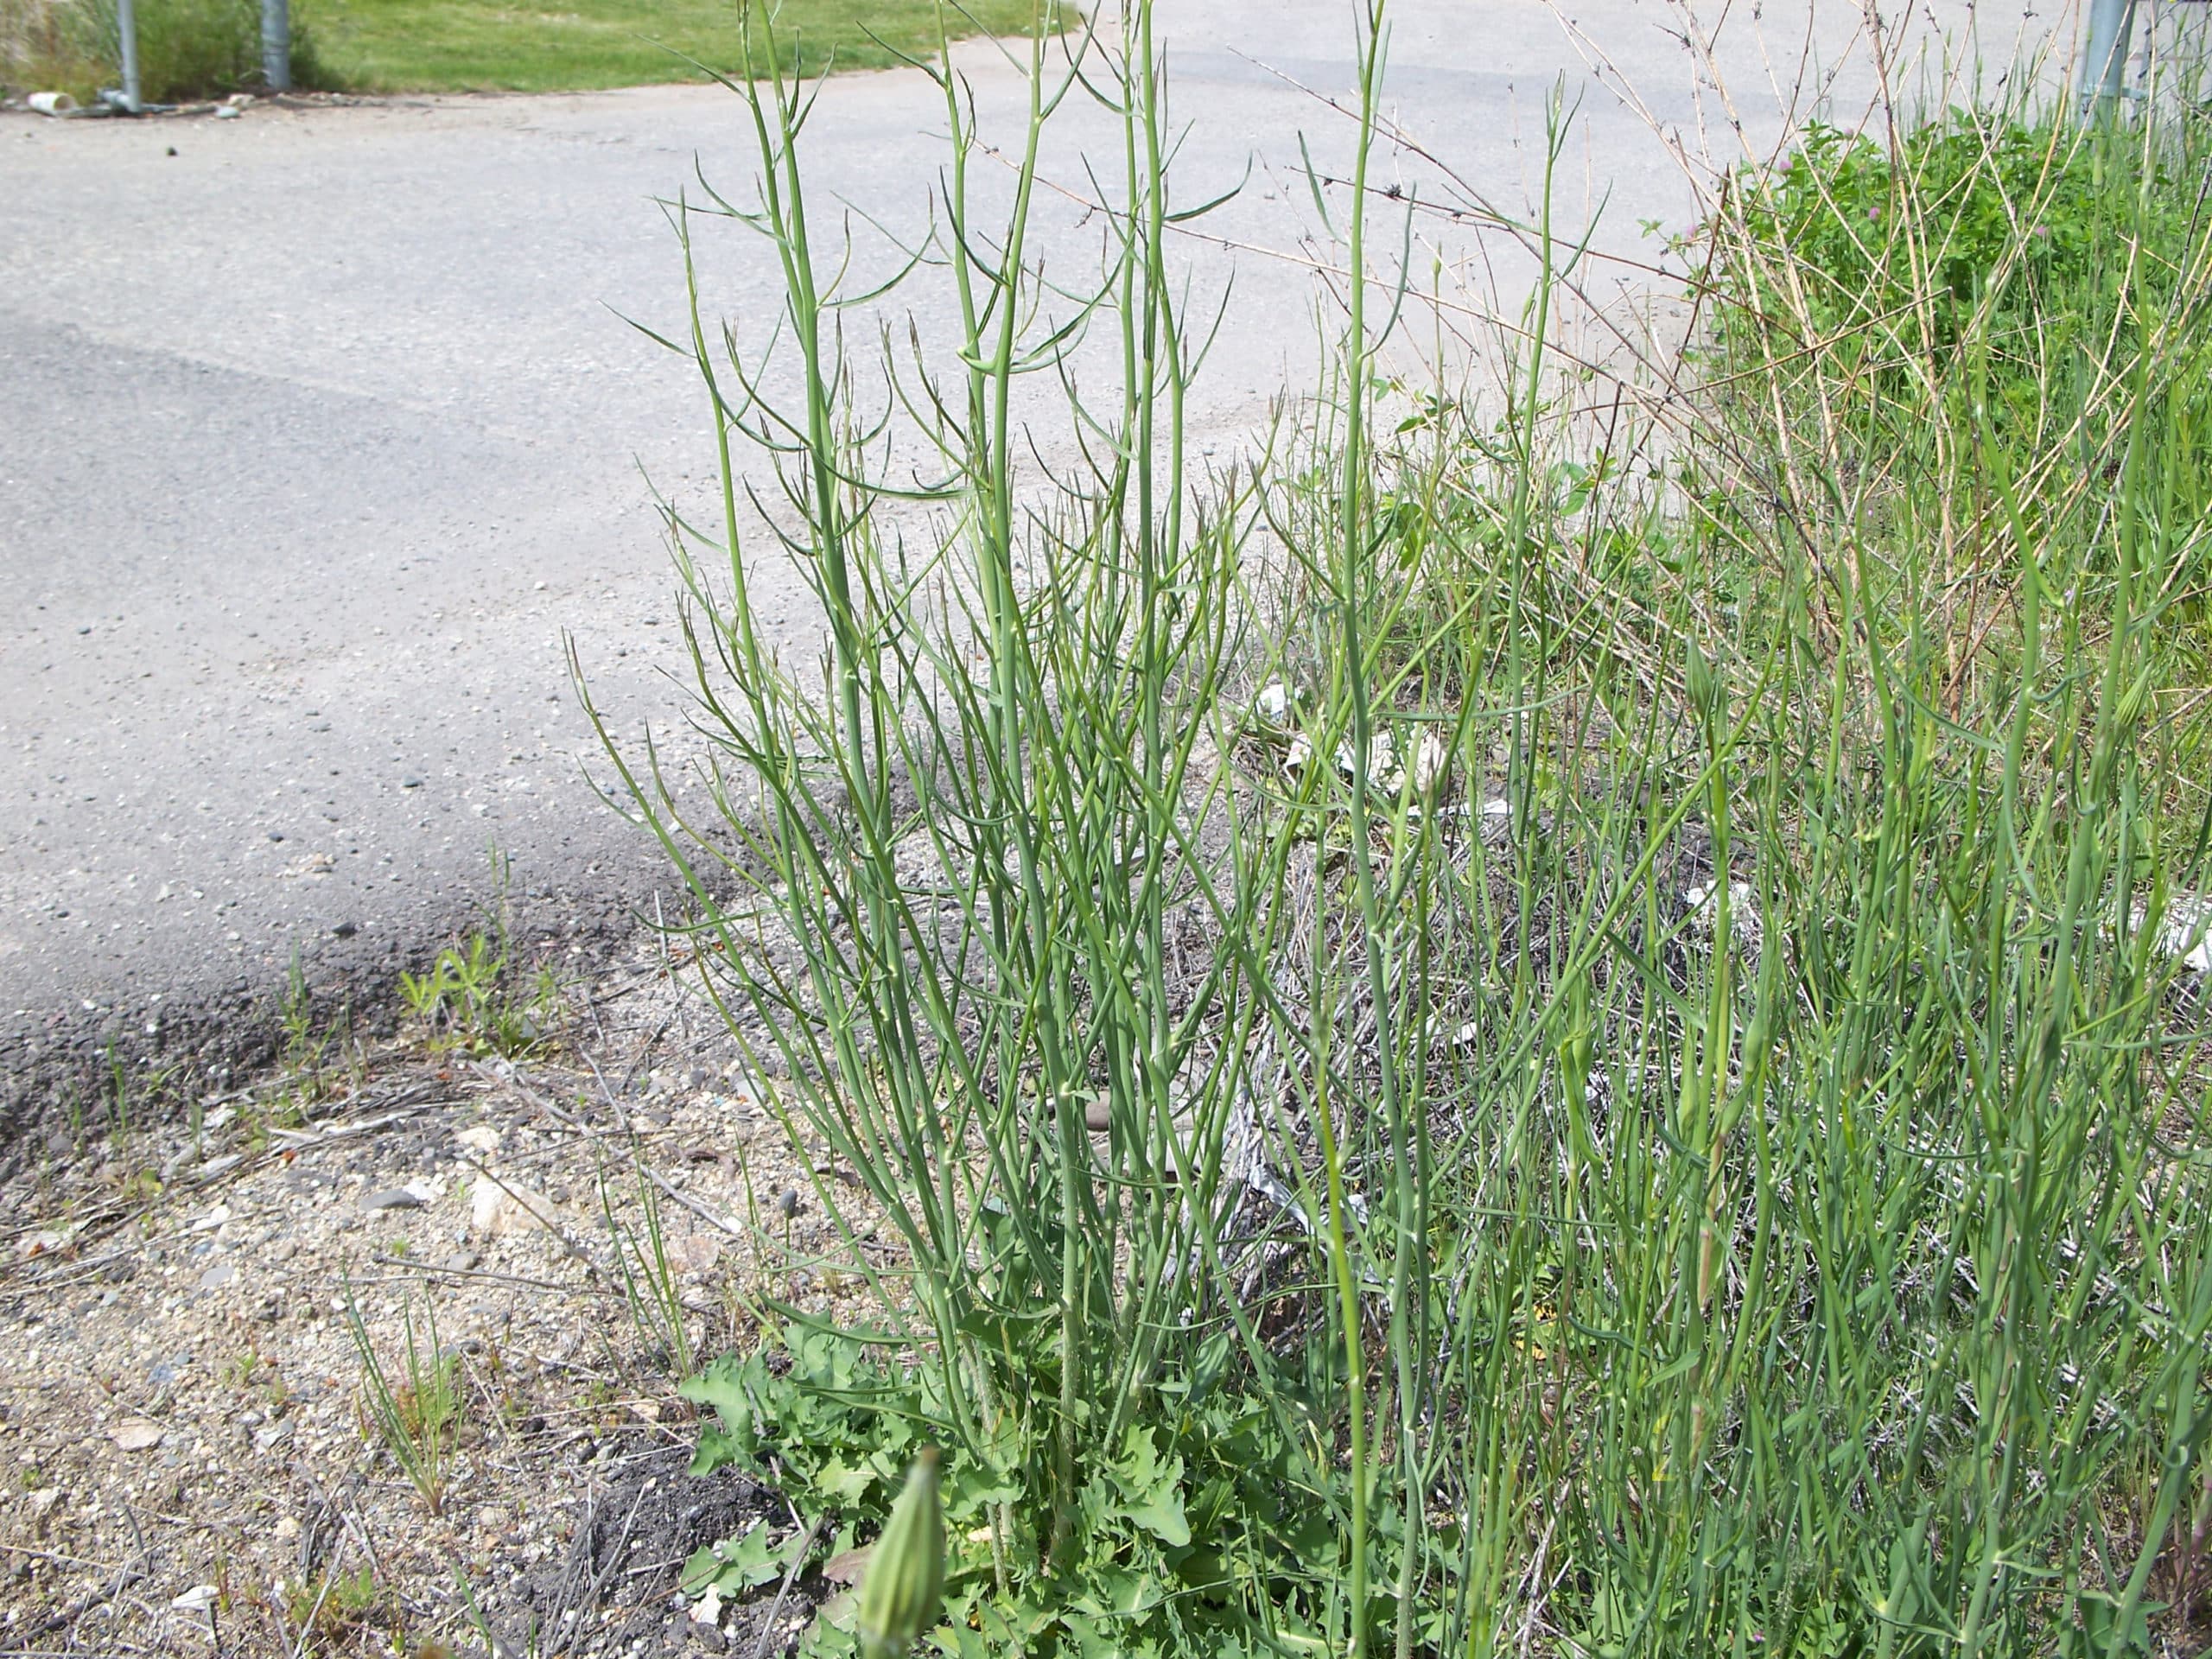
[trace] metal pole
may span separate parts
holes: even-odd
[[[261,7],[264,75],[269,92],[287,92],[291,86],[289,67],[290,37],[288,0],[262,0]]]
[[[2088,112],[2104,114],[2114,109],[2123,92],[2125,70],[2128,60],[2134,0],[2091,0],[2088,51],[2083,67],[2084,107]]]
[[[142,113],[141,88],[135,17],[134,0],[117,0],[118,25],[120,41],[124,104],[131,114]]]

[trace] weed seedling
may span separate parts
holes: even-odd
[[[286,1098],[303,1119],[308,1109],[334,1093],[332,1072],[334,1057],[346,1055],[349,1048],[351,1027],[350,1008],[343,1009],[327,1023],[319,1022],[300,955],[296,949],[290,962],[280,1016],[284,1036],[282,1064]]]
[[[602,1169],[598,1183],[603,1217],[632,1320],[647,1347],[665,1355],[682,1376],[691,1372],[693,1357],[677,1269],[669,1256],[657,1192],[641,1161],[633,1164],[635,1199],[642,1224],[635,1228],[617,1218],[607,1175]]]
[[[289,1585],[284,1592],[284,1610],[292,1626],[300,1630],[302,1650],[334,1649],[357,1633],[375,1624],[385,1599],[371,1565],[365,1563],[350,1573],[328,1569],[312,1580]]]
[[[398,1375],[389,1374],[368,1332],[349,1283],[346,1288],[346,1316],[363,1369],[362,1405],[367,1423],[413,1484],[434,1516],[442,1511],[446,1459],[462,1414],[457,1357],[442,1353],[439,1346],[434,1303],[425,1299],[419,1335],[411,1297],[402,1306],[404,1350]]]

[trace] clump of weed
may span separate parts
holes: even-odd
[[[689,1325],[692,1314],[683,1300],[679,1271],[671,1255],[658,1192],[641,1158],[633,1161],[632,1192],[637,1219],[633,1224],[617,1215],[615,1192],[604,1169],[598,1181],[603,1224],[612,1250],[617,1278],[633,1325],[649,1352],[663,1356],[680,1376],[691,1372],[694,1358]]]
[[[359,1054],[353,1042],[351,1006],[342,1007],[327,1019],[321,1015],[299,953],[296,950],[289,964],[280,1015],[283,1036],[279,1063],[284,1087],[302,1111],[328,1098],[342,1086],[359,1086],[361,1076]]]
[[[1979,428],[2013,468],[2069,444],[2076,455],[2110,447],[2111,424],[2133,407],[2114,391],[2130,365],[2163,360],[2179,372],[2150,388],[2153,407],[2177,395],[2188,404],[2168,435],[2182,449],[2162,462],[2181,479],[2201,474],[2212,453],[2212,413],[2200,375],[2157,336],[2194,311],[2203,234],[2202,198],[2195,179],[2202,113],[2182,100],[2180,121],[2128,128],[2010,108],[1962,108],[1898,132],[1893,143],[1816,124],[1781,168],[1739,172],[1715,243],[1720,378],[1752,372],[1785,391],[1785,406],[1817,421],[1805,398],[1817,384],[1830,389],[1827,418],[1850,422],[1891,465],[1915,463],[1938,429],[1923,418],[1934,403],[1950,403],[1943,427]]]
[[[446,1352],[439,1344],[434,1303],[425,1300],[419,1326],[412,1299],[404,1302],[401,1312],[402,1343],[397,1365],[386,1363],[372,1338],[349,1286],[346,1296],[346,1321],[363,1370],[361,1402],[365,1433],[373,1434],[414,1486],[431,1515],[442,1513],[448,1459],[463,1419],[464,1405],[458,1354]]]
[[[338,1568],[325,1569],[311,1580],[286,1583],[282,1592],[282,1610],[289,1627],[299,1632],[298,1645],[300,1651],[337,1650],[347,1643],[388,1624],[397,1614],[395,1601],[379,1582],[371,1564],[365,1562],[349,1572]]]
[[[409,1014],[430,1033],[434,1043],[474,1053],[518,1057],[537,1048],[552,1029],[559,1002],[558,985],[550,969],[539,969],[521,988],[514,983],[506,951],[477,933],[459,944],[442,950],[427,974],[402,976],[402,994]]]
[[[796,405],[776,409],[752,345],[698,316],[687,340],[721,452],[721,533],[674,524],[721,825],[705,835],[648,752],[623,780],[686,878],[736,1036],[777,1051],[801,1136],[824,1142],[860,1199],[807,1160],[876,1302],[873,1320],[705,1368],[700,1459],[775,1471],[822,1524],[856,1540],[878,1523],[917,1446],[942,1446],[954,1653],[1708,1653],[2139,1656],[2181,1636],[2156,1586],[2192,1581],[2209,1488],[2202,1365],[2212,1328],[2212,1174],[2202,1007],[2177,960],[2203,931],[2208,714],[2176,635],[2203,582],[2202,416],[2212,377],[2212,223],[2197,194],[2212,139],[2196,116],[2094,135],[2085,172],[2056,124],[1940,123],[1885,151],[1816,134],[1802,165],[1712,200],[1698,295],[1720,319],[1698,355],[1601,372],[1557,356],[1561,314],[1593,308],[1589,236],[1554,232],[1549,171],[1534,223],[1503,224],[1536,276],[1481,341],[1501,367],[1491,398],[1394,403],[1376,364],[1405,293],[1377,285],[1370,217],[1418,207],[1376,188],[1383,15],[1363,4],[1331,374],[1265,457],[1202,476],[1181,423],[1205,332],[1185,315],[1164,74],[1141,0],[1114,42],[1031,43],[1028,128],[987,143],[955,69],[938,68],[951,146],[918,282],[941,282],[954,339],[889,365],[891,417],[863,415],[837,320],[848,295],[807,214],[803,88],[749,81],[761,195],[730,212],[770,239],[787,288],[769,334],[797,345]],[[1102,86],[1122,125],[1111,183],[1087,182],[1108,264],[1079,302],[1021,255],[1053,112]],[[818,683],[774,654],[753,598],[798,569],[828,621]],[[783,467],[791,548],[756,549],[736,513],[743,443]],[[694,1584],[764,1585],[787,1540],[760,1534],[692,1563]],[[1075,467],[1046,474],[1021,378],[1052,370]],[[906,441],[938,461],[935,542],[885,529],[916,493]],[[1077,326],[1119,376],[1084,402]]]
[[[519,1058],[553,1039],[563,1012],[559,982],[550,965],[525,973],[513,963],[506,895],[507,861],[493,855],[494,893],[487,925],[440,952],[427,973],[402,973],[401,993],[406,1010],[435,1045],[474,1054]]]

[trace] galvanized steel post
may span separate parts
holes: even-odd
[[[143,108],[136,29],[134,0],[117,0],[117,19],[120,44],[124,101],[130,114],[139,114]]]
[[[2088,24],[2088,42],[2081,79],[2085,112],[2101,114],[2111,112],[2122,95],[2135,0],[2091,0]]]
[[[261,0],[264,77],[269,92],[283,92],[290,89],[289,54],[290,37],[288,0]]]

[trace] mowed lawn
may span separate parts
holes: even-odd
[[[294,17],[308,32],[322,79],[353,91],[573,91],[706,79],[698,64],[728,72],[743,62],[737,0],[573,0],[541,8],[493,0],[294,0]],[[1027,33],[1039,13],[1037,0],[968,0],[957,9],[930,0],[783,0],[773,14],[779,54],[786,68],[878,67],[933,51],[943,35]]]

